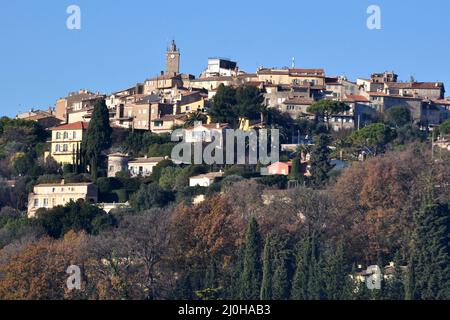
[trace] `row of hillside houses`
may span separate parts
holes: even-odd
[[[128,203],[98,203],[98,188],[93,182],[67,183],[63,180],[58,183],[53,183],[39,184],[33,187],[33,192],[28,195],[28,218],[35,218],[39,209],[51,209],[60,206],[64,206],[71,202],[75,202],[81,200],[100,207],[108,213],[114,209],[130,207]],[[137,159],[128,162],[127,155],[112,154],[109,158],[109,165],[117,164],[123,167],[117,167],[118,172],[129,169],[135,176],[138,173],[132,169],[140,166],[144,167],[138,175],[145,176],[150,176],[155,165],[165,158],[155,159]],[[209,187],[218,179],[223,178],[224,172],[212,172],[196,176],[190,177],[189,184],[190,187]],[[116,164],[118,158],[121,158],[122,162]],[[108,176],[112,177],[112,172],[108,171]]]
[[[277,68],[258,68],[255,73],[246,73],[239,69],[236,62],[223,58],[209,58],[207,67],[197,79],[194,75],[180,73],[181,52],[174,41],[166,51],[166,70],[159,75],[120,91],[107,95],[82,90],[70,94],[66,97],[58,100],[54,109],[47,111],[23,113],[17,117],[41,122],[48,127],[61,123],[69,124],[79,122],[89,122],[95,102],[99,99],[105,99],[110,112],[111,125],[116,127],[149,130],[159,133],[169,133],[174,126],[180,126],[185,122],[190,112],[205,112],[219,85],[232,86],[236,87],[242,85],[256,86],[261,89],[265,97],[264,102],[267,107],[289,113],[293,118],[312,116],[307,113],[307,108],[322,98],[343,101],[349,104],[351,108],[347,113],[335,115],[330,121],[335,130],[360,127],[371,120],[376,112],[384,112],[393,106],[404,105],[411,109],[415,122],[428,126],[434,126],[450,117],[450,101],[445,98],[445,88],[443,82],[399,82],[398,75],[393,72],[375,73],[368,79],[359,79],[355,82],[350,81],[345,77],[328,76],[323,69]]]
[[[255,73],[246,73],[239,69],[236,62],[223,58],[210,58],[207,66],[198,79],[193,75],[180,73],[180,51],[174,41],[166,50],[166,70],[157,76],[146,80],[131,87],[108,95],[81,90],[57,101],[55,107],[45,111],[31,111],[17,116],[22,119],[37,121],[48,128],[53,128],[51,154],[65,154],[63,163],[67,161],[79,147],[83,131],[90,120],[95,103],[99,99],[105,99],[109,111],[111,126],[118,128],[144,130],[160,133],[169,133],[176,127],[183,126],[191,112],[205,113],[220,84],[234,87],[245,85],[259,87],[264,96],[264,104],[269,108],[274,108],[287,113],[293,118],[312,117],[308,112],[308,108],[319,100],[326,99],[342,101],[351,106],[349,111],[334,115],[328,121],[334,130],[360,128],[369,123],[379,114],[394,106],[403,105],[410,109],[415,122],[425,127],[435,126],[450,118],[450,100],[445,98],[445,88],[442,82],[399,82],[398,75],[393,72],[376,73],[371,75],[370,79],[359,79],[355,82],[350,81],[345,77],[328,76],[323,69],[277,68],[258,68]],[[243,118],[242,128],[250,128],[250,123]],[[264,125],[262,118],[260,125]]]

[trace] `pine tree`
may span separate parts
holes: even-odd
[[[270,234],[266,239],[263,256],[263,275],[261,289],[260,300],[272,300],[272,271],[273,273],[272,266],[272,238]]]
[[[328,181],[329,177],[329,172],[331,171],[332,167],[329,159],[330,155],[330,151],[328,147],[331,138],[327,135],[320,135],[311,153],[311,157],[310,161],[311,169],[310,173],[311,173],[313,185],[319,187],[324,185]]]
[[[310,262],[310,241],[309,237],[305,237],[299,241],[296,247],[296,267],[294,276],[293,280],[291,296],[293,300],[307,300],[308,297],[307,292],[308,278],[308,274]]]
[[[420,210],[415,213],[414,219],[415,223],[413,256],[412,259],[414,270],[413,276],[414,286],[414,295],[408,294],[409,297],[425,300],[435,300],[450,299],[450,259],[449,255],[450,249],[449,240],[450,212],[448,204],[441,204],[434,198],[433,191],[430,195],[426,198]]]
[[[261,236],[259,230],[258,224],[255,218],[252,218],[249,224],[246,236],[242,276],[241,280],[242,286],[242,293],[241,295],[244,300],[257,300],[260,298],[261,280],[262,276],[261,255]]]
[[[83,138],[83,148],[84,154],[90,166],[90,172],[94,181],[97,180],[100,157],[102,152],[111,146],[111,138],[112,130],[109,121],[109,112],[104,99],[96,101],[94,108],[87,132]]]

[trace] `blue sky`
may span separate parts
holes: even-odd
[[[208,1],[204,0],[187,1],[175,0],[158,1],[140,0],[75,0],[5,1],[0,1],[0,115],[14,116],[18,111],[25,111],[33,107],[47,107],[54,104],[56,99],[81,88],[108,93],[124,88],[157,74],[164,69],[164,52],[171,39],[175,38],[182,51],[181,71],[198,75],[206,66],[208,56],[222,56],[235,59],[243,70],[253,72],[258,65],[280,67],[290,65],[293,56],[298,67],[325,68],[328,75],[345,75],[354,80],[358,77],[368,77],[371,72],[396,71],[402,80],[408,80],[412,74],[419,81],[444,81],[450,87],[450,2],[445,0],[389,0],[304,1],[300,0],[257,1],[249,0]],[[367,7],[372,4],[380,5],[382,12],[382,30],[370,30],[366,27]],[[81,7],[82,19],[81,31],[66,29],[67,7],[72,4]]]

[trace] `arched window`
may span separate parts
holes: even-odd
[[[68,151],[68,146],[69,145],[65,144],[63,146],[63,151],[66,152]]]
[[[64,139],[68,139],[69,137],[68,132],[64,132]]]
[[[58,132],[56,134],[56,139],[59,139],[57,140],[61,139],[61,134],[62,133]]]
[[[77,134],[76,131],[73,131],[73,139],[76,139]]]
[[[60,152],[61,150],[60,146],[61,145],[57,144],[56,143],[55,152]]]

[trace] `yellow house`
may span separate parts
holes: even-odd
[[[67,124],[55,127],[51,129],[52,135],[50,151],[45,153],[46,159],[49,155],[54,158],[56,162],[60,163],[61,165],[70,164],[74,164],[76,157],[77,152],[79,152],[84,134],[88,128],[89,123],[80,121],[73,123]]]

